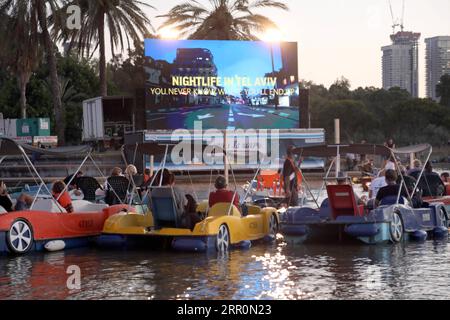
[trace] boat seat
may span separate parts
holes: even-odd
[[[154,221],[154,225],[157,230],[163,227],[180,228],[181,224],[180,217],[182,212],[178,212],[174,198],[172,189],[168,187],[161,188],[157,188],[153,189],[150,195],[150,203]]]
[[[30,210],[35,211],[39,211],[57,213],[67,213],[67,211],[58,204],[55,200],[51,199],[37,199],[36,201]]]
[[[335,221],[339,216],[362,216],[364,213],[364,206],[359,206],[357,205],[353,188],[351,185],[328,185],[327,188],[329,206],[331,209],[332,217]]]
[[[257,215],[262,213],[262,208],[258,206],[252,205],[245,205],[247,206],[248,214],[249,215]]]
[[[232,216],[241,217],[241,213],[238,208],[230,203],[218,203],[216,204],[210,208],[208,213],[208,217],[219,217],[226,216],[228,213],[230,209],[230,205],[231,205],[231,209],[230,216]]]
[[[99,212],[104,211],[102,210],[108,207],[108,205],[106,204],[97,204],[84,200],[73,200],[72,203],[74,210],[75,213],[90,212]]]
[[[393,205],[397,204],[397,196],[389,196],[382,198],[379,205],[382,206],[386,206]],[[399,204],[405,204],[405,199],[404,197],[400,197],[399,202]]]

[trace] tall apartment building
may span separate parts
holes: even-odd
[[[450,36],[436,36],[438,37],[429,38],[425,39],[426,47],[426,96],[435,100],[439,100],[436,91],[436,87],[440,80],[443,74],[450,74]]]
[[[401,31],[391,35],[392,45],[382,47],[383,54],[382,63],[383,88],[387,90],[393,87],[399,87],[408,91],[414,97],[419,97],[419,66],[418,62],[419,54],[418,50],[419,46],[420,33],[408,32]]]

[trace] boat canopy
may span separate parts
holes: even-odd
[[[69,147],[64,147],[48,149],[37,148],[27,144],[10,139],[11,138],[0,137],[0,156],[14,156],[23,154],[23,152],[28,153],[33,153],[33,152],[45,155],[62,156],[69,156],[74,155],[87,154],[91,149],[89,145]]]
[[[428,151],[428,152],[432,150],[432,146],[428,144],[420,144],[422,145],[418,145],[405,147],[391,150],[396,154],[406,154],[419,153],[423,152]]]
[[[300,148],[296,148],[293,150],[294,154],[306,157],[331,157],[335,156],[339,153],[340,155],[351,154],[355,154],[378,155],[387,157],[391,154],[391,150],[385,146],[381,145],[369,144],[354,144],[352,145],[344,145],[336,146],[338,145],[318,146],[306,147]]]

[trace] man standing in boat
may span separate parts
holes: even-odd
[[[283,185],[286,198],[286,203],[288,207],[294,206],[298,206],[298,193],[299,189],[297,175],[300,171],[296,165],[294,161],[294,155],[293,151],[295,147],[290,145],[287,149],[286,158],[283,167],[282,178],[283,176]]]

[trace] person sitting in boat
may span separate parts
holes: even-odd
[[[123,176],[122,171],[123,170],[119,167],[114,167],[111,172],[110,177]],[[107,178],[104,184],[103,189],[105,192],[109,190],[109,187],[108,180]]]
[[[151,170],[147,168],[144,171],[144,181],[143,185],[147,185],[151,180],[152,176],[151,174]]]
[[[450,174],[447,172],[445,172],[441,174],[440,177],[442,181],[445,185],[449,185],[450,183]]]
[[[430,162],[427,162],[425,166],[424,174],[421,178],[418,186],[422,189],[424,197],[430,197],[441,196],[445,194],[446,189],[445,185],[442,181],[440,175],[433,171],[433,168]]]
[[[407,175],[410,176],[419,175],[422,170],[422,162],[420,160],[416,159],[413,162],[413,167],[409,170],[407,171]]]
[[[369,190],[369,198],[371,199],[375,199],[377,195],[379,190],[383,187],[387,185],[385,178],[385,174],[386,170],[384,169],[382,170],[381,170],[376,178],[372,181]]]
[[[14,207],[13,202],[10,196],[7,191],[7,187],[5,183],[4,182],[0,180],[0,206],[8,212],[28,210],[32,203],[33,203],[33,199],[31,196],[24,193],[19,196]]]
[[[227,186],[226,180],[224,176],[218,176],[215,181],[215,185],[216,191],[210,193],[209,198],[209,206],[210,208],[219,203],[233,203],[238,209],[240,208],[239,195],[235,192],[231,191],[227,189],[228,185]]]
[[[128,165],[126,169],[125,170],[125,177],[126,177],[131,181],[133,176],[137,175],[138,172],[136,166],[132,165]]]
[[[197,203],[193,196],[189,194],[186,194],[185,196],[187,200],[187,206],[186,204],[184,215],[183,214],[182,224],[186,227],[192,230],[195,228],[196,224],[202,221],[202,219],[197,211]]]
[[[74,210],[72,203],[71,197],[66,189],[66,184],[62,181],[56,181],[53,183],[52,190],[52,195],[58,202],[67,212],[68,213],[72,213]]]
[[[1,207],[8,212],[12,212],[13,210],[13,204],[11,199],[7,191],[7,188],[3,181],[0,181],[0,207]]]
[[[400,192],[400,197],[407,197],[406,189],[402,188],[401,192],[400,190],[400,186],[397,182],[398,176],[395,170],[388,169],[385,173],[385,180],[387,185],[379,190],[376,196],[375,204],[377,208],[378,207],[382,201],[384,199],[388,197],[397,197]]]
[[[167,188],[171,188],[175,204],[177,211],[178,219],[183,222],[183,218],[185,211],[186,206],[188,206],[188,200],[184,192],[179,188],[175,186],[175,177],[168,169],[164,169],[157,172],[153,184],[150,188],[151,188],[151,194],[154,196],[163,196],[167,195]]]
[[[76,183],[78,178],[82,177],[84,173],[81,171],[79,171],[75,174],[72,174],[66,177],[63,181],[65,184],[69,186],[69,191],[77,189],[77,187]],[[76,176],[74,178],[74,175]]]

